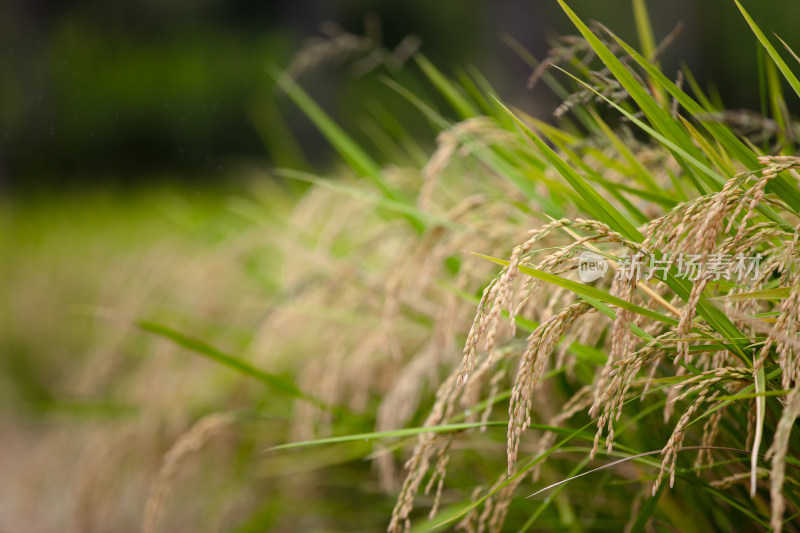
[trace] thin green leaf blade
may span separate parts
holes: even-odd
[[[627,219],[592,187],[569,165],[544,142],[541,138],[507,107],[503,106],[506,111],[545,157],[568,182],[584,201],[587,209],[596,219],[606,222],[615,230],[631,240],[640,241],[645,237],[635,228],[631,222]]]
[[[533,268],[519,265],[520,272],[572,291],[580,296],[587,296],[619,307],[672,326],[678,326],[678,320],[653,310],[642,307],[612,295],[602,290]],[[509,262],[505,260],[472,252],[477,256],[503,266],[508,266]]]
[[[310,96],[288,75],[277,70],[272,70],[271,73],[277,83],[314,124],[346,161],[358,172],[363,176],[372,177],[377,176],[380,170],[380,166],[350,138]]]
[[[465,97],[451,81],[428,60],[422,54],[417,54],[415,57],[417,63],[426,75],[448,101],[462,119],[466,119],[480,114],[479,110]]]
[[[800,96],[800,81],[794,74],[765,35],[739,1],[740,0],[734,0],[738,8],[747,22],[751,29],[790,85],[797,95]]]
[[[278,375],[266,372],[241,359],[232,356],[223,352],[204,341],[191,337],[159,323],[148,321],[138,321],[138,326],[143,330],[167,339],[191,351],[209,358],[240,373],[256,379],[274,390],[292,397],[308,400],[318,405],[323,403],[304,393],[291,381]]]

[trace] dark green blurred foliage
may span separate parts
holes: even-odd
[[[230,161],[266,159],[263,135],[287,136],[280,128],[297,115],[278,109],[272,99],[272,80],[265,69],[269,65],[284,67],[324,20],[337,20],[350,31],[363,33],[363,16],[372,6],[356,2],[306,2],[257,4],[208,0],[201,2],[140,3],[125,1],[102,4],[38,2],[16,4],[0,22],[0,183],[22,187],[78,182],[94,183],[116,177],[136,181],[178,172],[196,179],[230,173]],[[437,37],[431,39],[436,55],[466,63],[478,41],[468,45],[458,39],[464,30],[478,23],[470,9],[456,15],[440,6],[417,2],[402,4],[385,3],[386,15],[380,24],[388,46],[395,44],[423,21],[422,30]],[[320,89],[312,91],[326,104],[337,109],[336,118],[353,114],[365,94],[376,95],[374,74],[362,85],[328,67],[320,75],[307,78]],[[306,156],[318,161],[323,145],[306,124],[294,124],[300,138],[309,143]],[[337,86],[353,87],[339,96]],[[442,32],[443,23],[452,27]]]
[[[232,20],[214,16],[213,2],[207,2],[206,12],[189,4],[109,5],[99,8],[79,5],[55,8],[48,14],[29,12],[31,33],[18,25],[2,68],[12,72],[2,75],[3,170],[15,181],[34,179],[53,184],[74,175],[89,175],[93,181],[103,179],[103,174],[121,174],[129,177],[176,168],[186,172],[213,172],[221,155],[258,153],[263,147],[250,125],[244,102],[267,88],[262,66],[272,54],[278,62],[289,55],[293,43],[283,29],[247,27],[248,19]]]
[[[447,72],[458,66],[475,65],[507,99],[540,116],[547,116],[558,103],[543,87],[529,93],[524,87],[529,70],[503,42],[502,34],[512,35],[539,58],[545,57],[549,39],[572,30],[554,2],[513,0],[482,2],[475,0],[422,1],[312,0],[258,3],[217,0],[166,2],[120,0],[102,3],[19,0],[4,8],[0,23],[0,187],[48,189],[55,185],[77,183],[94,184],[111,179],[135,182],[172,175],[190,180],[231,178],[239,161],[303,166],[306,160],[323,167],[331,159],[330,150],[314,130],[284,98],[274,96],[267,65],[286,66],[323,21],[332,20],[352,34],[364,34],[364,15],[372,13],[380,19],[381,44],[390,50],[411,33],[422,37],[422,52]],[[663,58],[666,72],[677,72],[677,57],[687,62],[703,85],[713,78],[728,108],[760,109],[756,83],[748,78],[756,71],[756,44],[730,0],[677,1],[649,3],[658,39],[665,37],[680,20],[685,27]],[[299,79],[312,95],[352,134],[369,141],[372,126],[363,121],[365,107],[380,115],[386,110],[404,115],[405,104],[380,82],[383,67],[355,77],[346,65],[325,64]],[[600,19],[624,38],[636,42],[629,0],[576,0],[570,4],[587,19]],[[800,4],[789,2],[765,4],[753,0],[744,3],[764,27],[772,28],[791,45],[799,46],[793,25],[800,10]],[[409,126],[425,144],[433,138],[422,119]],[[427,92],[423,83],[408,79],[408,87]]]

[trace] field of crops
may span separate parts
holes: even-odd
[[[644,0],[632,1],[638,41],[630,44],[602,24],[590,23],[557,0],[575,30],[538,61],[513,39],[506,41],[531,68],[530,85],[546,85],[562,102],[553,120],[533,117],[503,99],[477,69],[436,65],[411,44],[388,51],[340,31],[299,52],[287,70],[270,66],[275,98],[303,114],[338,155],[338,163],[323,175],[290,166],[297,143],[288,131],[272,129],[264,137],[271,150],[285,150],[284,167],[240,169],[234,185],[111,187],[3,201],[0,218],[0,532],[101,531],[288,531],[767,531],[800,531],[800,268],[800,158],[792,109],[800,95],[800,57],[735,1],[730,8],[748,24],[761,67],[746,82],[760,87],[761,113],[727,109],[717,93],[702,88],[689,70],[662,71],[659,56],[676,36],[654,35]],[[415,117],[365,105],[361,133],[346,131],[305,89],[299,72],[322,61],[354,62],[353,48],[375,61],[384,89],[413,110]],[[415,132],[426,123],[431,144]]]

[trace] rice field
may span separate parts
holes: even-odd
[[[421,144],[397,116],[364,113],[377,132],[361,145],[310,97],[298,75],[323,61],[342,60],[370,45],[344,33],[300,51],[286,70],[272,69],[276,95],[302,110],[342,160],[325,176],[285,167],[252,172],[236,190],[172,189],[84,194],[7,204],[0,215],[0,295],[0,365],[0,531],[385,531],[799,531],[800,371],[800,156],[787,102],[800,96],[797,55],[734,0],[762,54],[764,69],[753,76],[769,105],[763,116],[729,109],[698,85],[690,71],[663,72],[657,58],[675,36],[654,36],[643,0],[633,0],[638,42],[629,44],[601,24],[590,24],[559,0],[576,33],[559,40],[543,63],[520,48],[534,84],[545,84],[564,101],[553,120],[532,117],[501,98],[477,69],[450,74],[421,55],[413,42],[372,57],[379,64],[407,62],[447,109],[407,88],[405,74],[383,79],[386,86],[412,105],[435,132],[435,146]]]

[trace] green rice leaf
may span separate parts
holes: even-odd
[[[716,111],[708,101],[702,106],[696,102],[630,46],[612,32],[606,30],[611,36],[650,76],[654,78],[690,113],[701,122],[715,140],[723,146],[735,160],[751,170],[760,168],[756,154],[732,133],[728,127],[713,120],[708,120],[707,115]],[[793,207],[796,211],[800,210],[800,191],[795,183],[789,180],[784,175],[779,175],[768,184],[767,191],[775,193]],[[693,85],[695,93],[703,97],[695,81]],[[694,79],[689,75],[690,82]]]
[[[431,426],[423,426],[386,431],[345,435],[326,438],[288,443],[271,447],[266,450],[267,452],[349,442],[378,440],[419,435],[429,433],[453,432],[486,427],[507,427],[508,423],[504,421],[489,421],[485,422],[460,423]],[[532,424],[531,428],[545,431],[549,431],[561,434],[572,434],[574,430],[541,424]],[[586,438],[591,437],[587,433]]]
[[[699,160],[650,127],[620,106],[607,98],[592,87],[564,70],[560,69],[566,74],[571,77],[604,100],[609,104],[627,117],[632,122],[689,162],[698,169],[705,175],[721,183],[725,181],[723,177],[707,165]],[[792,230],[794,228],[785,221],[769,207],[762,204],[757,206],[757,210],[771,220],[775,222],[788,230]]]
[[[380,166],[349,137],[328,115],[291,77],[284,73],[273,69],[271,73],[277,83],[315,125],[343,158],[361,175],[383,184],[378,178]]]
[[[428,60],[421,53],[414,56],[417,63],[426,75],[456,111],[462,120],[479,115],[479,111],[459,90],[451,81]]]
[[[428,213],[421,210],[412,204],[395,200],[372,194],[359,188],[348,185],[339,181],[322,178],[309,173],[288,169],[276,169],[275,174],[279,176],[311,183],[317,186],[329,189],[369,203],[384,209],[406,215],[413,220],[417,220],[426,225],[438,225],[458,231],[464,231],[463,227],[443,217]]]
[[[524,266],[518,266],[520,272],[572,291],[580,296],[586,296],[633,312],[645,317],[673,326],[678,326],[678,320],[674,318],[650,309],[644,308],[591,286],[580,283],[536,269]],[[504,266],[508,266],[510,262],[482,254],[473,253],[474,255]]]
[[[330,118],[290,76],[274,69],[272,73],[278,84],[300,108],[355,171],[372,182],[386,197],[395,202],[410,203],[410,201],[399,192],[390,188],[386,181],[381,175],[381,168],[371,157]],[[424,225],[418,217],[408,217],[410,224],[419,232],[424,231]]]
[[[797,95],[800,96],[800,81],[789,68],[772,44],[769,41],[766,36],[738,0],[734,0],[737,6],[753,32],[774,62]]]
[[[631,222],[626,218],[593,188],[582,177],[545,143],[542,139],[511,111],[507,107],[503,106],[506,111],[545,157],[576,191],[584,203],[584,207],[597,219],[605,222],[616,231],[628,238],[639,242],[644,238]]]
[[[796,53],[794,51],[785,41],[778,36],[776,34],[775,36],[783,45],[786,49],[794,58],[799,64],[800,62],[800,56]]]
[[[747,293],[731,294],[714,298],[717,300],[724,300],[737,301],[757,299],[774,300],[780,300],[789,296],[791,289],[788,287],[779,287],[781,288],[765,289],[766,290],[752,291]]]
[[[323,402],[304,393],[290,380],[275,374],[268,373],[239,358],[234,357],[219,350],[204,341],[185,335],[164,325],[148,321],[138,321],[138,326],[145,331],[166,338],[187,349],[196,353],[207,357],[223,365],[233,369],[247,376],[254,378],[275,391],[297,398],[306,400],[319,406],[324,406]]]
[[[641,47],[645,56],[652,60],[655,54],[656,44],[647,10],[646,3],[644,0],[633,0],[633,7],[635,23]]]
[[[630,165],[635,175],[642,185],[643,185],[652,192],[663,190],[655,181],[651,174],[644,167],[639,160],[622,140],[616,134],[601,118],[594,110],[590,110],[592,117],[604,134],[610,140],[616,149]]]
[[[702,153],[694,145],[689,137],[676,120],[645,90],[628,69],[614,54],[566,4],[563,0],[557,0],[562,8],[575,25],[594,51],[630,95],[656,130],[661,133],[661,137],[671,141],[666,145],[671,151],[675,145],[682,150],[674,155],[690,176],[694,174],[688,164],[706,166]],[[701,172],[700,177],[714,190],[719,190],[725,179],[715,178],[714,173]],[[685,154],[689,154],[691,158],[685,162]]]

